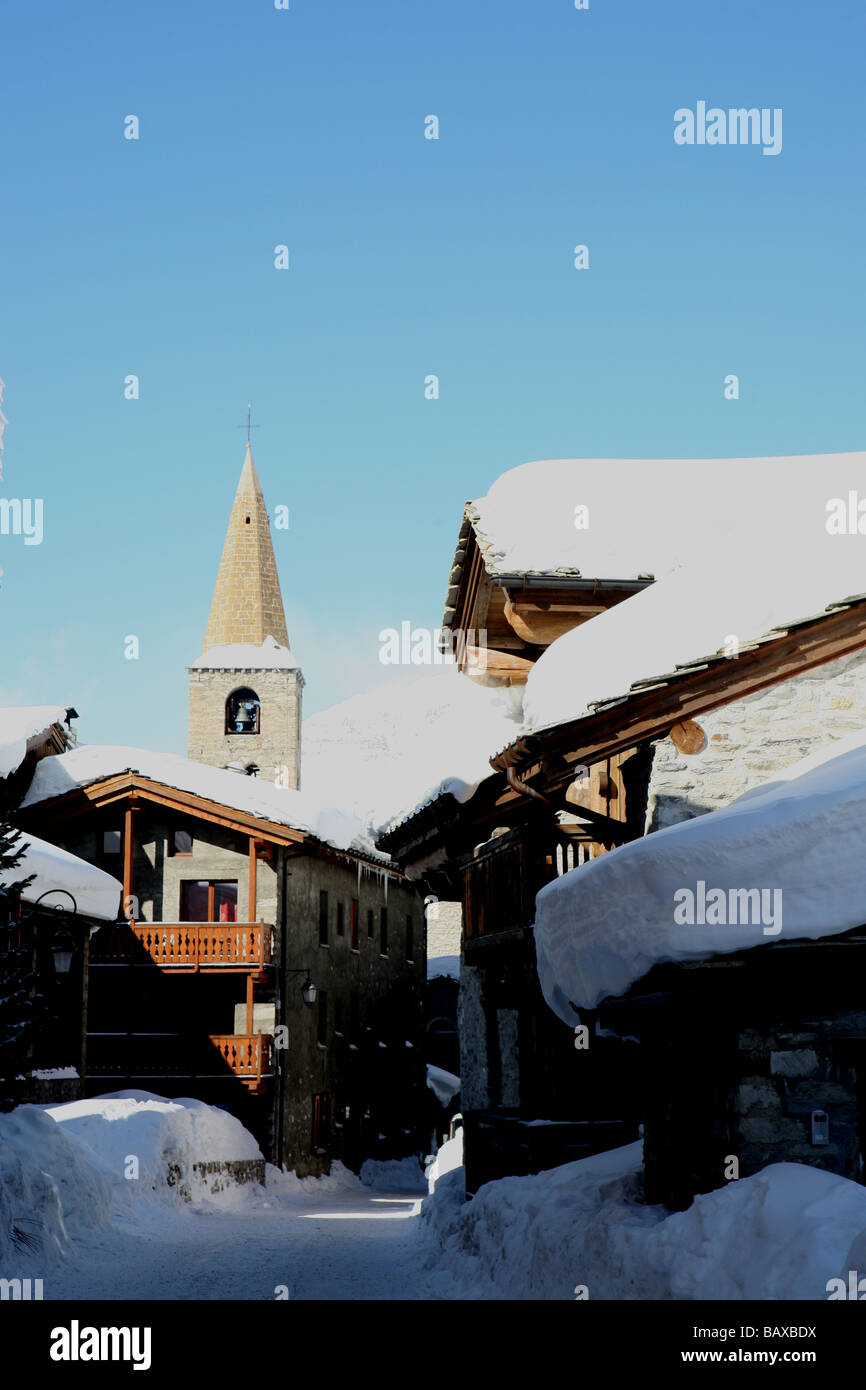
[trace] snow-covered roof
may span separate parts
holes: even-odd
[[[156,782],[306,833],[343,850],[355,849],[367,856],[376,852],[359,819],[304,792],[278,786],[260,779],[204,765],[176,755],[123,746],[85,745],[65,754],[41,760],[22,804],[24,808],[130,770]]]
[[[845,932],[866,922],[866,734],[864,730],[830,745],[776,775],[773,781],[745,793],[728,806],[632,841],[575,869],[545,886],[537,896],[535,934],[539,978],[546,1001],[558,1016],[573,1026],[577,1018],[569,1003],[592,1009],[605,997],[622,995],[655,965],[729,954],[775,941],[820,938]],[[761,898],[743,899],[743,890],[761,890]]]
[[[70,706],[43,706],[0,707],[0,777],[7,777],[19,767],[26,754],[28,740],[47,731],[55,724],[64,724]]]
[[[428,981],[440,978],[450,978],[459,982],[460,978],[460,957],[458,953],[453,955],[428,956],[427,963],[427,977]]]
[[[302,784],[312,795],[320,797],[330,788],[338,788],[342,807],[374,832],[383,833],[438,795],[448,792],[461,802],[467,800],[490,773],[489,757],[505,742],[510,742],[519,730],[519,691],[484,687],[459,674],[455,666],[447,665],[432,674],[384,684],[304,720],[302,736]]]
[[[268,635],[260,646],[249,644],[235,644],[213,647],[206,651],[193,662],[190,669],[296,669],[299,663],[289,648],[278,643],[275,638]]]
[[[707,522],[724,515],[736,523],[751,506],[754,489],[777,493],[777,503],[786,510],[786,492],[794,478],[808,472],[821,481],[829,466],[843,473],[846,486],[853,487],[864,472],[865,454],[850,454],[722,459],[564,459],[529,462],[501,474],[485,496],[467,504],[465,515],[473,527],[488,570],[492,575],[573,573],[584,577],[630,579],[649,573],[657,577],[701,554]],[[575,515],[578,507],[587,507],[587,515]]]
[[[827,529],[830,500],[844,501],[857,474],[866,480],[866,455],[840,455],[817,458],[765,460],[744,480],[741,494],[727,474],[718,474],[720,505],[712,511],[713,495],[706,497],[708,511],[699,529],[701,552],[639,593],[552,642],[529,673],[524,693],[524,732],[529,734],[583,717],[599,704],[624,698],[635,683],[661,682],[676,668],[738,646],[742,648],[777,629],[817,616],[829,606],[866,592],[866,541],[861,534],[830,534]]]
[[[122,890],[122,884],[109,874],[74,855],[29,833],[23,833],[20,844],[27,846],[22,858],[14,868],[0,872],[0,883],[9,884],[35,873],[34,881],[22,890],[22,900],[32,903],[44,893],[50,892],[52,896],[44,900],[44,906],[71,910],[71,904],[64,893],[72,893],[79,914],[107,921],[117,920]]]

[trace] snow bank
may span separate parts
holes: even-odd
[[[26,754],[28,740],[47,731],[54,724],[65,724],[68,706],[0,707],[0,778],[6,778],[19,767]]]
[[[437,1100],[446,1107],[459,1091],[461,1085],[460,1078],[444,1069],[427,1063],[426,1070],[426,1086],[435,1093]]]
[[[424,1174],[416,1157],[411,1156],[396,1160],[368,1160],[363,1163],[360,1172],[360,1181],[366,1187],[379,1191],[414,1193],[421,1193],[426,1191]]]
[[[93,1164],[118,1179],[123,1179],[130,1155],[138,1161],[138,1183],[161,1194],[169,1165],[177,1168],[185,1179],[193,1177],[193,1164],[212,1161],[260,1160],[262,1156],[254,1139],[235,1117],[225,1111],[191,1098],[168,1100],[145,1091],[132,1090],[46,1107],[45,1112],[67,1136],[77,1141],[92,1157]]]
[[[658,582],[553,642],[530,671],[524,694],[524,731],[535,732],[585,715],[595,703],[623,697],[634,682],[665,675],[680,666],[720,652],[735,640],[741,647],[779,626],[817,615],[829,604],[866,592],[866,556],[861,535],[827,533],[832,498],[842,502],[866,468],[865,455],[839,455],[788,459],[729,461],[740,465],[717,490],[719,460],[694,465],[689,493],[690,531],[699,544],[670,565]],[[651,511],[636,514],[640,525],[652,531],[659,514],[658,502]]]
[[[302,736],[303,786],[312,796],[324,797],[327,788],[339,787],[342,807],[375,834],[385,832],[441,793],[449,793],[461,802],[466,801],[491,772],[489,758],[519,733],[520,690],[481,687],[451,666],[444,666],[431,675],[390,682],[305,719]]]
[[[64,1133],[40,1107],[24,1105],[7,1114],[0,1114],[0,1273],[7,1276],[16,1274],[12,1266],[29,1256],[50,1265],[69,1252],[75,1239],[107,1221],[111,1206],[111,1181],[83,1147]]]
[[[5,1275],[16,1261],[29,1256],[52,1262],[71,1251],[77,1241],[114,1217],[133,1216],[138,1223],[177,1216],[178,1209],[212,1204],[231,1205],[255,1198],[262,1188],[229,1184],[214,1193],[214,1179],[196,1175],[193,1164],[262,1159],[254,1139],[232,1115],[193,1099],[168,1100],[142,1091],[128,1091],[44,1108],[28,1104],[0,1117],[0,1267]]]
[[[641,1143],[637,1143],[526,1178],[509,1178],[484,1185],[470,1202],[461,1201],[459,1174],[448,1174],[423,1206],[422,1216],[439,1247],[432,1260],[431,1291],[454,1299],[574,1299],[581,1285],[590,1299],[703,1300],[825,1300],[828,1281],[866,1265],[866,1190],[858,1184],[805,1165],[779,1163],[697,1199],[687,1211],[673,1214],[640,1202]]]
[[[465,1176],[463,1168],[464,1159],[463,1130],[462,1125],[455,1133],[453,1138],[442,1144],[426,1172],[429,1193],[433,1193],[445,1175],[460,1170],[448,1189],[452,1194],[459,1189],[462,1199],[465,1194]]]
[[[607,995],[619,996],[657,964],[731,953],[781,939],[816,939],[850,930],[866,919],[866,731],[860,731],[791,766],[767,785],[749,790],[728,806],[635,840],[591,861],[546,885],[536,897],[535,937],[539,979],[548,1005],[567,1023],[576,1022],[569,1002],[592,1009]],[[683,889],[694,895],[696,918],[701,898],[720,889],[721,909],[705,908],[706,924],[675,920],[684,916]],[[760,890],[760,911],[754,894],[746,915],[741,891]],[[723,911],[727,922],[713,922]]]
[[[64,893],[72,893],[80,915],[112,922],[117,920],[123,885],[109,874],[64,850],[28,833],[17,843],[28,846],[15,868],[0,872],[0,884],[16,882],[31,875],[36,877],[21,892],[22,901],[33,903],[44,893],[51,892],[54,896],[45,900],[43,906],[72,909],[72,904]],[[44,762],[56,761],[48,757]]]

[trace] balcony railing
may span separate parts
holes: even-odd
[[[272,1037],[267,1034],[243,1035],[206,1035],[89,1033],[87,1041],[88,1055],[88,1075],[93,1078],[109,1077],[134,1081],[158,1081],[162,1079],[181,1079],[216,1080],[233,1077],[255,1091],[261,1091],[272,1072]]]
[[[225,1062],[234,1075],[248,1083],[260,1084],[264,1078],[271,1074],[271,1055],[272,1039],[270,1035],[258,1034],[256,1035],[209,1035],[209,1041],[218,1051]]]
[[[264,923],[129,923],[122,926],[100,929],[91,942],[91,965],[154,964],[162,968],[184,970],[191,972],[212,972],[260,970],[273,963],[273,927]]]

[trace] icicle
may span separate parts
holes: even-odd
[[[386,908],[388,903],[388,887],[389,879],[390,875],[383,871],[384,881],[384,901]]]

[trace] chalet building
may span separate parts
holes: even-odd
[[[724,475],[728,510],[719,524],[738,540],[727,554],[706,524],[696,530],[694,462],[606,461],[606,488],[598,491],[599,461],[560,461],[514,470],[465,512],[443,623],[455,632],[488,620],[486,672],[464,663],[470,678],[523,686],[523,726],[507,747],[489,748],[492,773],[463,804],[445,793],[419,808],[377,842],[404,868],[423,875],[431,893],[463,899],[460,1035],[467,1191],[504,1174],[533,1172],[632,1139],[648,1118],[645,1029],[615,1025],[595,1007],[548,1007],[538,975],[534,926],[538,891],[653,830],[713,809],[813,748],[865,723],[866,573],[855,550],[824,532],[825,500],[845,493],[864,460],[857,455],[799,459],[711,461],[701,466]],[[515,666],[515,598],[527,604],[543,593],[539,621]],[[595,530],[566,534],[573,504],[587,502]],[[578,577],[583,595],[614,593],[616,602],[584,614],[574,593]],[[656,1172],[649,1186],[667,1199],[689,1180]],[[686,1083],[678,1088],[684,1126],[693,1092]],[[683,1071],[700,1088],[700,1061],[696,1055]],[[751,517],[742,515],[737,498],[747,494],[754,505]],[[653,1143],[670,1155],[655,1125]],[[805,568],[794,556],[815,556]]]
[[[400,1157],[424,1146],[424,906],[415,886],[375,850],[361,822],[299,786],[302,675],[289,645],[265,504],[248,446],[224,546],[202,655],[190,667],[190,758],[117,747],[82,747],[38,765],[20,813],[22,823],[122,880],[125,922],[95,939],[90,965],[87,1094],[98,1094],[133,1086],[169,1095],[190,1095],[231,1109],[250,1128],[271,1160],[303,1174],[322,1173],[336,1157],[354,1168],[367,1157]]]
[[[69,707],[0,708],[0,802],[8,830],[0,854],[7,863],[0,870],[0,961],[4,986],[0,1012],[0,1106],[73,1100],[82,1096],[86,1064],[86,1021],[91,937],[107,923],[117,920],[122,885],[110,875],[34,836],[14,836],[11,818],[41,758],[62,752],[75,739],[69,722],[76,712]]]
[[[73,706],[27,706],[0,708],[0,810],[10,810],[16,806],[27,790],[35,768],[41,758],[63,752],[75,745],[76,737],[71,721],[79,716]]]

